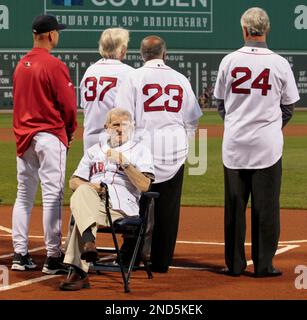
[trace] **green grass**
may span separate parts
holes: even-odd
[[[205,174],[201,176],[189,176],[187,172],[189,168],[186,168],[183,190],[182,203],[184,205],[217,206],[223,206],[224,197],[223,174],[223,168],[221,158],[221,148],[222,138],[210,138],[208,141],[208,157],[207,170]],[[281,207],[286,208],[307,208],[307,137],[286,137],[283,156],[283,172],[281,196]]]
[[[12,128],[12,114],[7,114],[1,113],[0,116],[0,128]]]
[[[2,113],[0,113],[0,128],[12,128],[12,124],[13,122],[12,118],[12,114]],[[83,125],[83,113],[79,112],[81,113],[78,113],[78,123],[81,128]]]
[[[192,176],[188,174],[189,164],[186,165],[182,199],[182,205],[223,206],[224,187],[223,186],[223,173],[221,157],[221,138],[209,138],[207,147],[208,153],[207,172],[200,176]],[[285,141],[283,161],[283,178],[281,198],[281,206],[285,208],[307,208],[307,137],[286,137]],[[4,142],[0,141],[0,161],[1,165],[0,174],[0,203],[9,205],[13,204],[16,196],[16,170],[15,143],[11,142]],[[64,201],[66,205],[69,203],[70,191],[68,188],[68,179],[76,168],[82,155],[82,141],[74,141],[73,145],[68,154],[66,174],[66,184]],[[6,115],[0,114],[0,127],[11,127],[11,115]],[[207,117],[207,123],[216,124],[220,122],[218,115],[214,112],[207,112],[205,116]],[[304,120],[307,113],[301,112],[297,112],[294,117],[295,123],[307,123]],[[40,190],[36,199],[36,204],[41,204]],[[79,126],[82,126],[82,114],[79,115]]]
[[[219,115],[217,111],[213,109],[209,111],[205,110],[204,114],[200,119],[199,123],[202,125],[218,125],[218,124],[222,125],[224,123],[223,122]],[[293,117],[290,122],[290,124],[307,124],[307,110],[305,111],[297,111],[295,112]],[[10,114],[0,114],[0,128],[11,128],[12,126],[12,115]],[[78,123],[81,128],[83,125],[83,115],[82,113],[78,113]]]
[[[214,125],[223,124],[223,122],[217,111],[218,110],[212,109],[204,111],[204,115],[200,118],[200,122],[199,123],[203,125]],[[295,112],[292,118],[289,123],[293,125],[298,124],[307,124],[307,110],[303,111],[299,110],[301,111],[295,111]]]

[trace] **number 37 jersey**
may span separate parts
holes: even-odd
[[[220,65],[214,92],[214,97],[224,101],[226,114],[224,124],[223,153],[223,162],[226,167],[232,169],[259,169],[269,167],[277,162],[282,155],[283,144],[281,104],[286,105],[293,104],[299,100],[299,96],[292,70],[287,60],[266,48],[249,46],[244,47],[224,57]]]
[[[84,133],[83,137],[84,141],[84,151],[85,151],[94,144],[98,143],[100,134],[103,130],[106,119],[107,112],[114,107],[114,101],[117,93],[117,89],[127,73],[134,69],[118,60],[110,59],[101,59],[89,67],[85,73],[80,84],[81,107],[84,109]]]

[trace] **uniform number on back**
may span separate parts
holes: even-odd
[[[158,84],[148,84],[143,87],[143,94],[151,97],[144,102],[144,112],[160,111],[175,112],[179,112],[182,106],[183,94],[183,89],[178,85],[168,84],[164,89]],[[157,105],[154,104],[155,101],[160,98],[164,94],[170,97],[166,100],[165,100],[163,104]]]
[[[239,73],[240,74],[244,74],[243,75],[232,83],[232,93],[239,94],[248,94],[252,93],[250,88],[239,88],[239,86],[252,78],[252,74],[251,70],[247,67],[236,67],[236,68],[232,70],[231,74],[233,78],[237,78]],[[252,89],[256,89],[260,89],[262,95],[267,96],[268,90],[271,90],[271,84],[269,84],[269,79],[270,69],[264,69],[256,78],[252,83],[251,86]]]
[[[84,97],[86,101],[93,101],[95,100],[97,96],[97,92],[98,80],[96,77],[87,77],[85,80],[85,84],[86,90],[84,94]],[[117,82],[117,78],[109,77],[100,77],[99,80],[99,84],[101,91],[99,97],[99,101],[103,101],[105,94],[111,89],[116,86]]]

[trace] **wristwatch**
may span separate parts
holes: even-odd
[[[126,162],[121,163],[121,165],[120,165],[122,169],[127,169],[130,164],[128,161]]]

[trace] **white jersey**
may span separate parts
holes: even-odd
[[[107,112],[114,107],[114,102],[117,92],[118,87],[121,83],[128,72],[134,69],[118,60],[108,59],[101,59],[89,67],[86,71],[80,84],[81,106],[84,110],[84,132],[83,136],[84,142],[84,151],[99,141],[99,134],[103,131]]]
[[[108,185],[109,194],[113,210],[116,210],[130,216],[137,215],[139,211],[139,201],[140,193],[135,186],[131,183],[129,179],[122,169],[117,165],[107,161],[106,154],[110,147],[107,143],[97,143],[86,151],[77,168],[73,175],[84,179],[93,183],[98,183],[103,182]],[[123,153],[130,163],[134,166],[141,172],[154,174],[153,161],[150,150],[142,143],[133,141],[129,141],[124,144],[113,149]]]
[[[176,173],[185,161],[188,150],[188,142],[186,129],[192,124],[194,130],[197,126],[198,119],[202,114],[199,105],[188,80],[185,76],[165,65],[163,60],[157,59],[146,62],[144,66],[129,73],[119,90],[116,100],[116,105],[126,109],[133,115],[137,133],[143,137],[147,144],[151,149],[154,157],[155,175],[155,183],[159,183],[171,179]]]
[[[286,105],[293,104],[299,100],[299,96],[292,70],[287,60],[268,49],[252,46],[244,46],[244,47],[224,57],[220,65],[214,92],[214,96],[218,99],[224,100],[226,114],[224,122],[223,153],[223,162],[226,167],[232,169],[258,169],[270,167],[278,161],[282,155],[283,144],[281,104]]]

